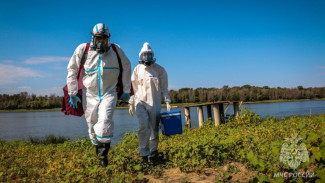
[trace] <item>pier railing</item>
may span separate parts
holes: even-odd
[[[242,103],[243,102],[237,101],[219,101],[217,102],[213,102],[201,104],[186,105],[174,106],[172,107],[179,108],[184,108],[186,126],[191,127],[190,108],[191,107],[196,107],[198,112],[198,116],[199,126],[202,126],[204,121],[203,108],[205,105],[207,108],[207,116],[212,119],[212,107],[213,109],[213,110],[215,126],[217,126],[225,122],[225,114],[230,104],[233,104],[234,114],[235,117],[239,116],[239,108]],[[227,105],[225,109],[224,110],[224,105]]]

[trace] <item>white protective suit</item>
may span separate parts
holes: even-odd
[[[153,152],[157,150],[158,146],[158,133],[159,129],[158,126],[160,121],[161,103],[163,97],[164,101],[170,103],[171,101],[168,92],[168,78],[165,69],[161,66],[155,63],[149,66],[145,66],[144,64],[138,64],[135,68],[132,75],[131,80],[133,88],[135,94],[130,98],[129,103],[135,106],[135,112],[139,125],[138,137],[139,139],[139,148],[140,156],[149,156]],[[142,49],[139,55],[140,55],[147,49]],[[148,44],[143,46],[149,46]]]
[[[119,68],[118,59],[116,54],[111,46],[108,51],[100,55],[96,50],[90,49],[89,50],[82,74],[83,88],[83,96],[82,101],[86,119],[89,129],[89,137],[95,145],[99,142],[104,143],[109,143],[113,135],[114,126],[113,115],[117,100],[116,86],[118,82]],[[67,69],[68,69],[67,83],[69,95],[76,95],[78,91],[78,86],[77,77],[82,56],[86,47],[86,42],[78,46],[69,62]],[[130,61],[120,47],[115,44],[122,63],[123,71],[122,75],[123,89],[124,93],[130,93],[131,83],[130,79],[131,73],[131,68]]]

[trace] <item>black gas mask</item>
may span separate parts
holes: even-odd
[[[153,59],[153,54],[150,52],[146,52],[142,54],[141,59],[140,61],[139,59],[139,64],[144,64],[145,66],[149,66],[155,63],[156,59],[154,57]]]
[[[93,49],[97,51],[98,53],[102,54],[108,51],[109,49],[108,45],[109,39],[108,37],[98,37],[94,36],[93,39]]]

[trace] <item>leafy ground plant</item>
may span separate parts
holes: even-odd
[[[47,140],[13,141],[0,141],[0,182],[56,182],[60,181],[67,182],[147,182],[152,180],[173,181],[177,175],[184,175],[177,178],[178,182],[198,182],[194,175],[201,179],[206,176],[205,182],[288,182],[325,182],[325,167],[324,163],[325,151],[325,114],[312,116],[295,116],[279,119],[272,117],[263,119],[258,115],[243,108],[239,117],[230,117],[227,123],[215,127],[212,121],[206,121],[202,128],[184,129],[183,134],[166,137],[160,134],[159,154],[158,158],[150,163],[144,163],[138,156],[138,138],[135,132],[127,132],[121,141],[111,149],[108,156],[109,164],[105,169],[98,166],[98,158],[95,154],[94,148],[90,141],[85,137],[72,140],[51,137]],[[287,164],[280,162],[280,155],[282,146],[286,138],[292,137],[292,134],[297,134],[305,145],[308,152],[309,160],[301,164],[295,169],[290,168]],[[312,177],[276,176],[279,172],[291,174],[305,172],[314,173]]]

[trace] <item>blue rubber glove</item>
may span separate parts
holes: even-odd
[[[77,109],[78,107],[77,102],[80,102],[81,104],[81,99],[76,95],[71,95],[70,97],[69,104],[74,108],[72,109]]]
[[[130,98],[130,94],[128,93],[123,93],[120,98],[121,99],[125,102],[128,102]]]

